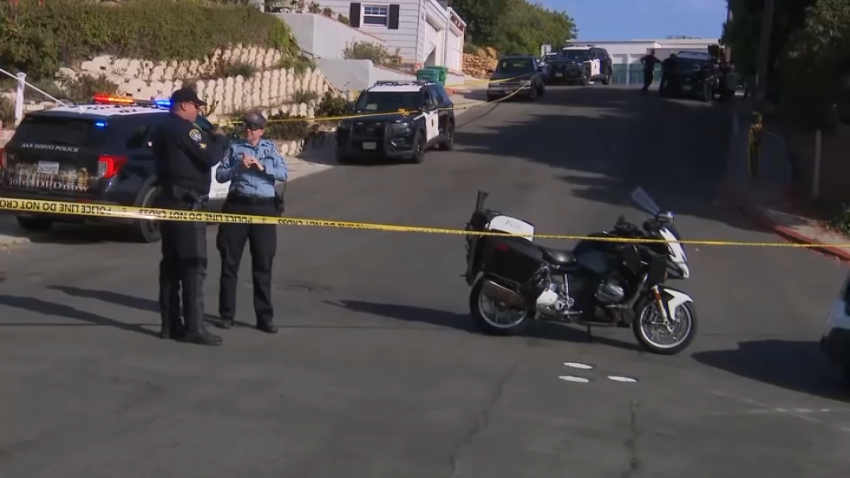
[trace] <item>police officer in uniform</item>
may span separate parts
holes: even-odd
[[[259,112],[250,112],[243,119],[245,139],[233,142],[226,156],[216,171],[216,178],[219,183],[232,182],[223,209],[226,213],[266,216],[280,216],[283,211],[283,198],[275,189],[276,181],[286,181],[288,177],[287,165],[272,141],[262,138],[267,121]],[[277,243],[277,226],[273,224],[222,223],[219,227],[217,245],[221,258],[220,294],[219,298],[220,328],[230,328],[234,322],[236,307],[236,295],[239,267],[246,242],[248,242],[251,256],[253,287],[253,301],[257,329],[269,333],[277,333],[277,328],[273,322],[273,308],[271,300],[271,271]]]
[[[155,154],[155,168],[159,192],[153,204],[159,208],[190,211],[202,209],[211,186],[211,170],[225,155],[229,142],[220,130],[204,131],[195,124],[201,106],[206,105],[191,88],[181,88],[171,95],[171,109],[167,117],[152,134],[152,147]],[[165,221],[160,222],[162,259],[160,263],[159,286],[159,300],[162,320],[161,337],[206,345],[220,345],[222,339],[206,331],[204,327],[203,287],[207,263],[206,222]],[[185,323],[180,320],[181,310]]]

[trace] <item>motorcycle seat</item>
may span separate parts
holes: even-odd
[[[558,265],[564,265],[574,263],[576,259],[572,251],[547,248],[540,245],[540,250],[542,251],[544,259],[553,264]]]

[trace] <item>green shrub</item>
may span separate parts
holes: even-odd
[[[315,70],[317,68],[315,62],[309,58],[301,56],[291,56],[280,59],[282,60],[277,64],[278,68],[292,69],[296,75],[300,75],[306,72],[307,69],[311,69]]]
[[[395,54],[391,54],[384,46],[366,41],[354,42],[346,46],[343,52],[344,59],[353,59],[370,60],[377,65],[382,65],[391,66],[400,64],[402,61],[398,48]]]
[[[319,99],[318,93],[310,91],[300,90],[293,93],[293,100],[292,102],[296,104],[305,103],[309,104]]]
[[[831,216],[827,223],[830,228],[850,237],[850,204],[845,203]]]
[[[0,122],[2,122],[4,128],[10,128],[14,127],[15,115],[15,103],[11,100],[5,96],[0,96]]]
[[[279,113],[268,118],[268,122],[265,131],[265,137],[272,140],[295,141],[306,139],[310,135],[311,131],[310,123],[307,121],[288,121],[306,117],[302,116],[293,116],[288,113]]]
[[[316,117],[337,117],[349,114],[347,107],[348,101],[343,97],[335,95],[332,91],[327,91],[315,111]]]
[[[199,79],[213,79],[241,76],[245,79],[249,79],[255,76],[258,70],[258,68],[252,64],[239,61],[231,61],[229,62],[219,62],[211,72]]]
[[[107,76],[103,75],[96,77],[85,75],[81,75],[75,78],[60,78],[59,82],[64,92],[64,97],[76,103],[89,103],[94,95],[97,93],[114,94],[118,92],[118,85],[109,80]]]
[[[34,0],[23,0],[18,7],[4,2],[0,6],[0,63],[6,69],[25,71],[34,79],[51,77],[61,64],[70,64],[102,53],[154,61],[204,59],[215,49],[237,44],[273,47],[283,51],[285,57],[299,54],[299,49],[286,25],[274,16],[265,14],[255,7],[236,5],[217,5],[196,1],[152,0],[134,0],[110,7],[83,0],[50,0],[41,5]]]

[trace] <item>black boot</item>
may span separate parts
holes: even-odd
[[[274,324],[272,320],[263,320],[258,322],[256,326],[258,330],[262,331],[267,333],[274,334],[278,332],[278,328]]]
[[[223,329],[229,329],[233,327],[235,322],[233,318],[227,318],[221,317],[219,321],[216,324],[217,327]]]

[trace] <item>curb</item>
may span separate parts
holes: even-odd
[[[721,194],[725,197],[730,198],[730,203],[760,226],[793,243],[804,244],[823,244],[810,237],[796,231],[790,228],[776,223],[755,207],[746,203],[745,199],[730,186],[726,185],[721,189]],[[811,247],[807,249],[831,256],[845,262],[850,263],[850,251],[840,248],[824,244],[816,247]],[[790,191],[786,191],[786,195],[791,194]]]

